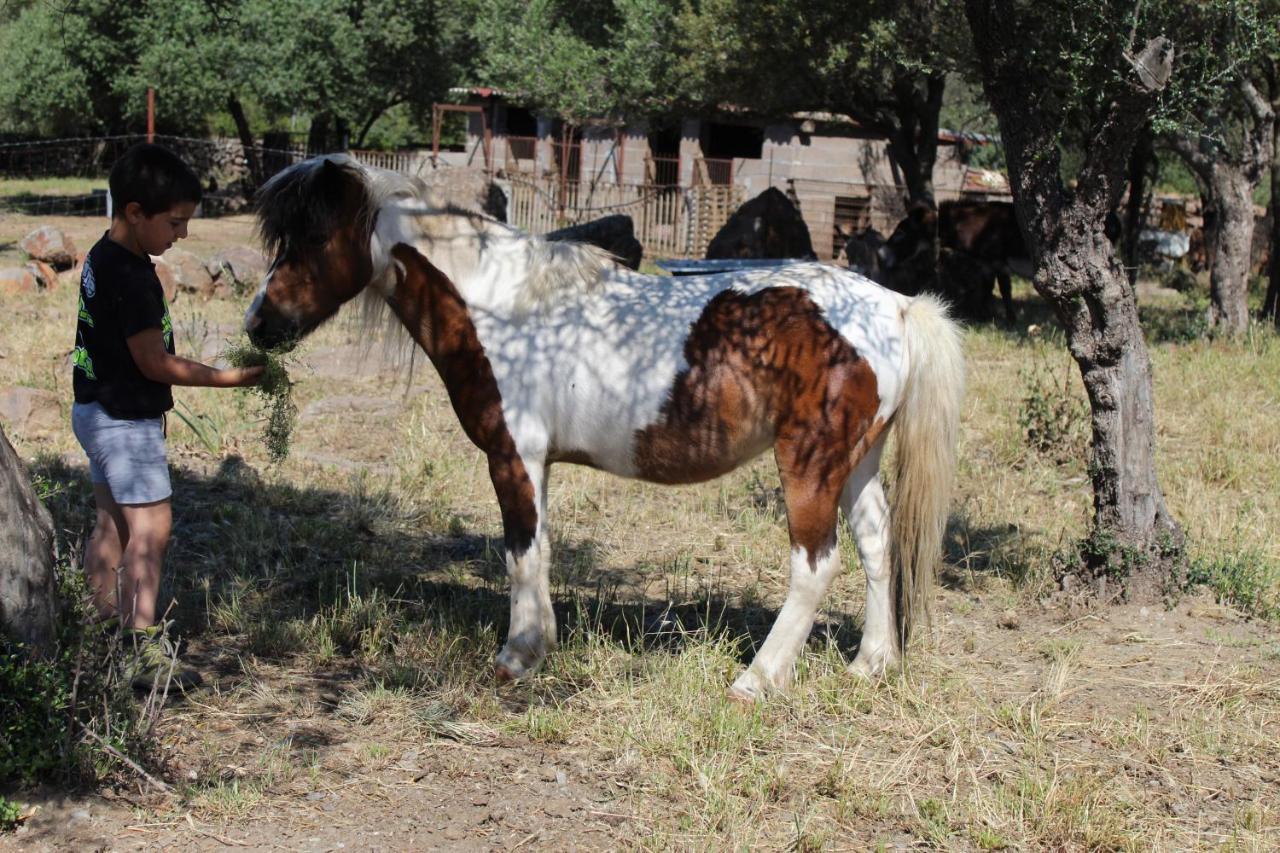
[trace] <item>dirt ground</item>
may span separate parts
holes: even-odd
[[[0,835],[0,850],[571,850],[772,847],[803,849],[1085,849],[1280,848],[1280,632],[1200,593],[1166,607],[1101,606],[1059,591],[1040,599],[975,566],[984,561],[969,553],[946,572],[936,598],[935,627],[907,672],[875,685],[854,682],[831,657],[849,651],[841,626],[861,619],[861,573],[842,578],[818,624],[793,695],[754,712],[723,707],[724,662],[714,659],[695,689],[680,681],[669,696],[646,673],[669,671],[611,650],[603,665],[580,646],[528,686],[491,686],[478,670],[477,713],[425,723],[421,706],[407,723],[393,697],[370,687],[362,662],[340,653],[325,660],[250,653],[243,639],[211,630],[192,639],[188,655],[210,675],[208,688],[171,704],[157,730],[162,753],[159,776],[178,793],[160,794],[135,773],[97,792],[24,791],[13,798],[32,807],[16,833]],[[430,481],[443,519],[408,544],[492,570],[499,519],[480,462],[455,427],[438,380],[421,366],[409,378],[362,354],[358,333],[337,327],[306,353],[299,375],[300,420],[288,465],[264,478],[347,489],[404,481],[407,457],[437,466]],[[597,572],[629,595],[661,605],[701,565],[725,593],[751,595],[768,611],[781,601],[786,535],[770,501],[767,460],[730,484],[670,492],[623,484],[577,468],[558,482],[552,517],[566,520],[567,539],[603,542]],[[650,718],[678,718],[688,701],[712,714],[759,714],[778,739],[732,754],[702,753],[726,764],[772,761],[768,776],[748,775],[731,795],[760,805],[709,830],[700,820],[730,797],[705,765],[691,768],[682,744],[653,736]],[[235,330],[240,304],[176,305],[180,343],[210,357]],[[194,479],[215,473],[231,453],[266,473],[253,435],[227,435],[221,454],[210,454],[179,430],[170,459]],[[250,238],[247,218],[197,222],[185,247],[199,254]],[[24,458],[52,455],[80,465],[69,432],[16,437]],[[1064,513],[1088,504],[1087,483],[1073,475],[1034,495]],[[52,318],[67,339],[75,305],[41,301],[20,316]],[[12,217],[0,222],[0,262],[23,234],[44,222]],[[86,250],[104,222],[56,220]],[[739,516],[764,519],[733,527],[714,513],[727,500],[749,503]],[[44,379],[63,354],[51,345],[28,374]],[[0,387],[24,377],[7,342]],[[201,520],[186,518],[177,529],[188,542],[204,543]],[[976,465],[1008,466],[980,441]],[[464,582],[488,591],[490,579],[467,576]],[[648,553],[663,554],[667,567],[654,571]],[[971,484],[957,503],[983,499]],[[1025,520],[1005,507],[1010,531]],[[491,607],[506,607],[497,581]],[[614,715],[636,730],[610,730]]]
[[[401,744],[375,768],[357,767],[317,783],[299,778],[262,798],[247,818],[196,821],[175,800],[134,788],[73,796],[43,793],[29,799],[40,809],[13,837],[0,836],[0,849],[48,850],[242,849],[249,850],[588,850],[645,847],[645,824],[663,804],[632,796],[627,769],[588,744],[547,745],[501,735],[483,744],[444,740]],[[1055,714],[1074,720],[1052,743],[1055,764],[1097,762],[1110,726],[1143,708],[1153,730],[1191,706],[1228,700],[1280,700],[1280,643],[1275,634],[1201,598],[1169,610],[1124,606],[1098,609],[1072,617],[1065,606],[996,613],[969,594],[956,590],[944,592],[938,654],[947,670],[963,678],[991,709],[1029,701],[1053,676],[1043,654],[1045,640],[1078,644],[1077,667],[1055,700]],[[1243,808],[1262,792],[1280,787],[1280,764],[1272,747],[1274,731],[1260,734],[1255,760],[1243,766],[1201,760],[1177,761],[1182,743],[1162,744],[1174,759],[1159,766],[1148,762],[1137,744],[1115,769],[1149,791],[1173,822],[1215,824],[1215,813]],[[217,720],[227,766],[200,770],[234,774],[237,742],[250,755],[266,740],[311,738],[318,749],[340,757],[365,736],[355,727],[293,720],[283,716],[226,713]],[[335,702],[342,672],[306,673],[280,671],[265,682],[275,688]],[[171,750],[170,775],[175,781],[188,772],[187,739],[180,725],[169,725],[163,736]],[[999,772],[999,756],[1028,748],[1016,735],[990,738],[991,772]],[[868,838],[829,839],[827,850],[865,850]],[[904,833],[888,838],[891,849],[917,849],[921,842]]]

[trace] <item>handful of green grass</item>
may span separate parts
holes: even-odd
[[[260,349],[245,340],[230,345],[224,356],[231,365],[237,367],[263,366],[264,370],[260,384],[246,389],[260,396],[265,416],[263,439],[272,463],[279,463],[287,457],[290,445],[290,438],[297,414],[297,407],[292,398],[293,383],[290,379],[282,355],[274,351]]]

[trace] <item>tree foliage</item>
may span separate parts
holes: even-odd
[[[526,103],[574,121],[603,117],[616,120],[671,115],[687,102],[686,86],[675,58],[680,54],[678,23],[680,0],[612,0],[608,4],[574,0],[485,0],[476,3],[475,38],[483,47],[477,76],[484,82],[517,92]]]
[[[969,50],[961,7],[950,0],[913,0],[903,3],[877,0],[862,4],[792,0],[763,4],[739,0],[706,0],[695,9],[688,8],[681,17],[688,57],[682,66],[695,99],[705,104],[729,102],[773,115],[804,110],[844,113],[889,140],[889,155],[901,170],[911,198],[933,202],[932,171],[936,154],[936,140],[947,73],[963,64]]]
[[[99,0],[71,0],[65,4],[35,3],[3,27],[0,44],[13,65],[24,71],[0,81],[0,118],[6,130],[32,134],[103,133],[138,129],[145,114],[145,90],[154,86],[158,92],[158,126],[168,132],[203,132],[209,116],[227,108],[231,100],[254,103],[269,120],[322,114],[352,131],[353,143],[389,108],[404,103],[421,118],[443,96],[473,52],[463,0],[400,3],[395,0],[170,0],[123,4]]]

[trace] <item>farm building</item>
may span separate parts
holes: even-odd
[[[617,211],[630,214],[649,255],[700,256],[710,239],[739,204],[772,186],[782,190],[797,204],[809,228],[815,252],[822,258],[836,258],[844,243],[840,237],[871,225],[886,234],[903,215],[903,190],[886,153],[887,141],[838,114],[801,113],[780,121],[762,121],[745,114],[726,113],[713,117],[687,117],[667,129],[632,122],[619,127],[599,121],[576,127],[518,106],[502,91],[480,88],[457,91],[467,103],[437,106],[436,123],[465,120],[466,144],[454,151],[435,149],[438,164],[488,171],[508,189],[510,221],[535,233]],[[967,153],[990,139],[942,132],[934,178],[938,200],[965,197],[1008,201],[1008,186],[1004,175],[967,165]]]

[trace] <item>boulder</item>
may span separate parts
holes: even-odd
[[[235,245],[218,250],[210,257],[206,265],[208,273],[217,284],[228,288],[233,292],[239,294],[249,293],[258,288],[267,271],[268,265],[267,259],[258,250],[242,245]]]
[[[456,206],[468,210],[481,212],[502,222],[507,222],[507,195],[499,185],[488,178],[483,172],[453,168],[440,168],[419,176],[420,180],[433,191],[433,202]]]
[[[44,262],[59,270],[69,269],[75,265],[78,255],[76,248],[68,236],[58,228],[51,226],[43,226],[23,237],[19,247],[34,260]]]
[[[816,260],[807,226],[796,207],[788,197],[778,189],[771,187],[756,197],[745,202],[731,217],[710,242],[706,255],[706,259],[741,258],[792,258]]]
[[[31,266],[0,269],[0,294],[15,295],[34,292],[40,285],[36,275]]]
[[[215,295],[223,296],[229,294],[231,287],[230,283],[221,283],[221,288],[217,285],[205,262],[196,255],[183,249],[172,248],[157,260],[157,271],[163,265],[169,272],[174,282],[176,293],[191,293],[203,299],[207,299]]]
[[[28,266],[36,277],[39,286],[44,289],[52,289],[56,288],[59,282],[58,274],[52,266],[45,262],[41,261],[32,261]]]
[[[153,261],[155,272],[161,284],[166,302],[172,302],[176,296],[178,291],[177,277],[172,267],[161,258],[153,257]]]
[[[59,428],[63,421],[61,401],[58,395],[51,391],[20,386],[0,389],[0,421],[15,434],[28,434],[53,431]]]
[[[30,646],[38,653],[51,653],[55,639],[58,613],[54,567],[54,528],[52,518],[32,488],[30,475],[0,427],[0,633]]]
[[[592,244],[609,252],[625,265],[634,270],[638,270],[643,252],[642,244],[635,238],[633,221],[629,215],[615,214],[548,233],[545,238],[549,240],[581,242]]]

